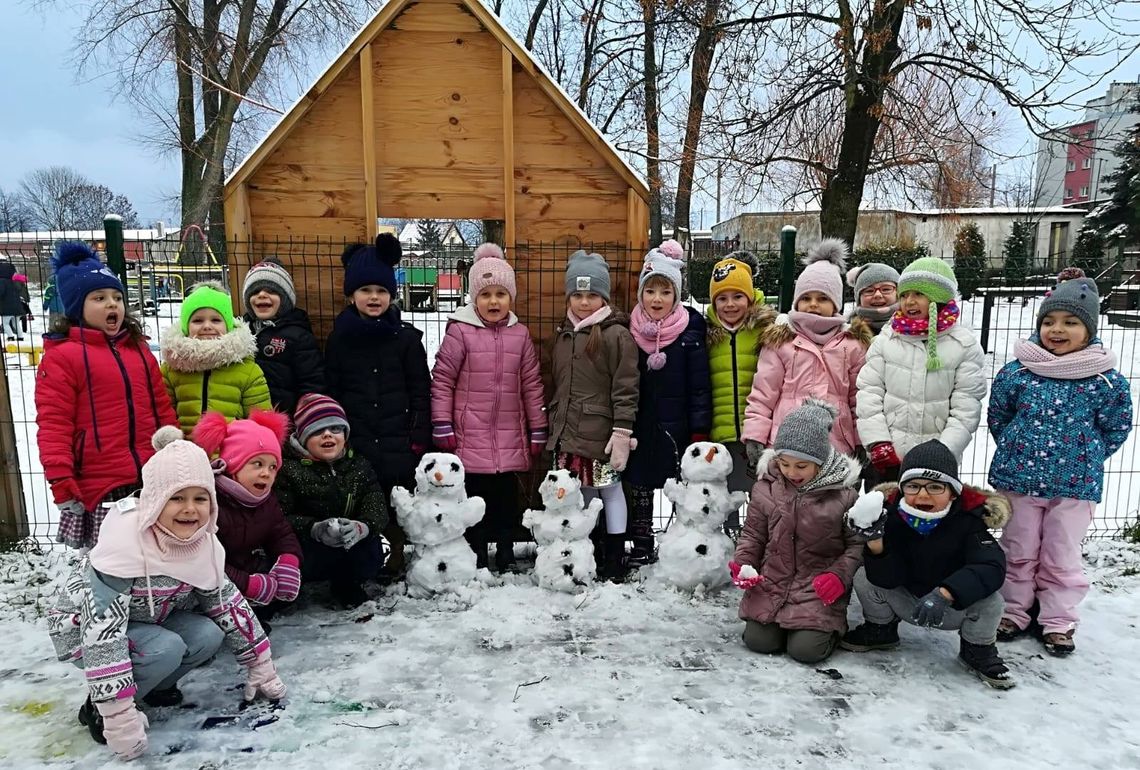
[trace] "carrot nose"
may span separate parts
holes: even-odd
[[[435,479],[437,482],[442,481],[443,476],[441,472],[437,471],[434,475]]]
[[[711,463],[713,459],[718,452],[717,448],[711,446],[705,456],[706,462]]]
[[[561,500],[565,497],[566,492],[565,488],[558,488],[557,493],[557,499]]]

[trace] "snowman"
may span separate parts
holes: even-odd
[[[727,516],[747,501],[743,492],[729,492],[726,479],[732,470],[733,462],[726,447],[718,443],[696,442],[685,450],[681,463],[681,481],[667,480],[663,489],[664,496],[675,504],[675,519],[660,541],[657,574],[676,587],[686,590],[716,588],[729,582],[730,576],[727,565],[735,551],[732,540],[723,534],[722,528]]]
[[[414,496],[402,487],[394,487],[391,496],[398,520],[414,547],[411,564],[406,577],[409,596],[423,598],[470,584],[477,576],[475,555],[463,537],[466,530],[484,517],[485,505],[482,498],[466,496],[464,485],[465,475],[464,465],[456,455],[444,453],[430,453],[423,456],[415,471],[416,489]]]
[[[545,509],[524,511],[523,524],[531,529],[538,547],[535,570],[539,586],[550,590],[573,592],[586,586],[596,578],[596,568],[592,543],[589,538],[603,505],[600,499],[594,499],[586,506],[581,490],[581,483],[572,471],[560,469],[549,472],[538,488]]]

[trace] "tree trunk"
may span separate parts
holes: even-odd
[[[530,18],[525,39],[524,46],[528,51],[533,50],[534,42],[542,14],[548,4],[548,0],[539,0]]]
[[[646,166],[649,197],[650,243],[656,245],[663,241],[661,209],[662,185],[660,166],[660,152],[658,82],[658,73],[656,59],[656,0],[642,0],[644,27],[643,71],[644,77],[644,110],[646,125]]]

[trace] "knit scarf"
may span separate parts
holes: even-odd
[[[602,322],[613,313],[612,309],[607,303],[585,319],[579,319],[569,308],[567,311],[567,319],[570,323],[574,332],[577,332]]]
[[[245,507],[252,508],[263,502],[271,493],[273,489],[268,489],[259,496],[247,489],[236,480],[225,475],[219,474],[215,476],[215,483],[217,490],[223,493]]]
[[[927,371],[934,371],[941,368],[941,362],[937,350],[937,335],[951,328],[959,320],[960,310],[955,300],[951,301],[938,310],[935,302],[930,302],[928,318],[918,319],[911,319],[905,316],[902,310],[897,311],[891,321],[892,329],[897,333],[910,336],[926,336],[927,362]],[[929,330],[932,323],[936,326],[936,334],[930,334]]]
[[[953,506],[954,501],[942,511],[925,511],[909,506],[904,499],[899,498],[898,513],[905,523],[921,535],[927,535],[939,524],[950,511]]]
[[[828,317],[793,310],[788,315],[789,324],[797,334],[805,337],[821,347],[831,340],[841,332],[846,321],[842,316],[834,316]]]
[[[1098,344],[1091,344],[1086,348],[1058,357],[1032,340],[1018,340],[1014,347],[1014,355],[1028,370],[1039,376],[1052,379],[1069,380],[1083,379],[1096,376],[1115,368],[1117,362],[1116,355],[1111,351]]]
[[[860,306],[855,308],[852,315],[860,317],[867,321],[869,325],[877,334],[895,314],[899,308],[899,304],[895,303],[888,306],[879,308],[867,307]]]
[[[666,354],[660,350],[671,345],[684,331],[688,325],[688,313],[680,303],[675,304],[669,314],[659,321],[653,321],[640,303],[633,308],[631,315],[630,331],[637,345],[648,355],[647,366],[650,370],[661,370],[666,362]]]

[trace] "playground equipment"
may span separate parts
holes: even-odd
[[[43,347],[29,343],[15,342],[17,343],[9,342],[5,347],[5,351],[10,354],[28,355],[28,366],[37,366],[43,354]]]

